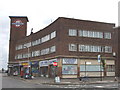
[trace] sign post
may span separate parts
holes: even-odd
[[[58,63],[57,62],[53,62],[53,66],[55,66],[55,82],[58,83],[60,82],[60,77],[58,77],[56,71],[57,71],[57,67]]]
[[[98,55],[98,63],[100,63],[100,72],[101,82],[102,80],[102,72],[101,61],[101,55]]]

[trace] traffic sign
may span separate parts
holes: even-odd
[[[57,62],[53,62],[53,66],[57,66]]]
[[[98,61],[100,64],[101,60],[101,55],[98,55]]]

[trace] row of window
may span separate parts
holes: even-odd
[[[80,72],[90,71],[90,72],[94,71],[95,72],[100,72],[101,70],[100,65],[85,65],[87,66],[83,65],[80,65]],[[78,70],[77,72],[77,65],[63,65],[62,68],[62,74],[77,74]],[[115,72],[115,65],[107,65],[106,67],[106,71],[109,72]],[[102,70],[103,72],[103,67]]]
[[[75,29],[69,29],[69,36],[77,36],[77,32],[78,32],[78,36],[82,37],[86,37],[99,38],[111,39],[111,33],[109,32],[103,32],[105,33],[101,32],[95,31],[81,30],[78,30],[78,31]]]
[[[85,71],[86,68],[86,71],[101,71],[101,69],[102,69],[103,72],[103,68],[101,68],[100,69],[100,65],[85,65],[87,66],[83,65],[80,65],[80,71]],[[114,72],[115,70],[115,65],[106,65],[106,71],[109,72]]]
[[[30,57],[34,57],[48,54],[56,52],[56,46],[51,46],[53,47],[43,49],[41,50],[33,51],[29,53],[19,54],[15,56],[15,59],[21,59]]]
[[[16,50],[18,50],[26,48],[33,46],[38,45],[42,43],[47,42],[47,41],[52,39],[56,37],[56,31],[53,32],[41,38],[31,42],[25,43],[26,44],[16,46]]]
[[[79,44],[81,45],[73,44],[69,44],[69,51],[77,51],[77,47],[79,51],[82,52],[99,52],[112,53],[112,47],[110,46],[102,46],[88,45],[83,45]]]

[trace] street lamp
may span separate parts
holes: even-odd
[[[28,56],[27,54],[28,58],[28,69],[31,76],[32,76],[31,69],[30,71],[31,67],[30,62],[29,56],[30,57],[29,55],[30,51],[29,47],[25,46],[24,47],[28,49]]]

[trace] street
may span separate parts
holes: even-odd
[[[4,75],[3,74],[2,81],[2,88],[57,88],[54,86],[44,85],[40,84],[36,84],[32,83],[32,80],[31,82],[27,82],[23,80],[16,79],[12,77]],[[1,73],[0,72],[0,74],[1,74]]]
[[[104,90],[101,88],[104,88],[106,90],[119,90],[117,89],[120,84],[118,85],[117,81],[116,83],[112,82],[106,83],[101,83],[97,84],[99,83],[94,84],[96,83],[92,84],[86,84],[84,81],[83,84],[78,85],[80,84],[73,85],[68,83],[69,84],[48,84],[38,83],[34,83],[33,80],[27,80],[21,79],[17,79],[16,76],[8,76],[4,74],[2,74],[2,88],[57,88],[61,89],[59,88],[63,89],[62,88],[66,89],[69,88],[69,89],[71,88],[73,90],[78,90],[82,88],[87,88],[83,90],[90,90],[88,89],[93,90],[98,90],[96,89],[100,90]]]

